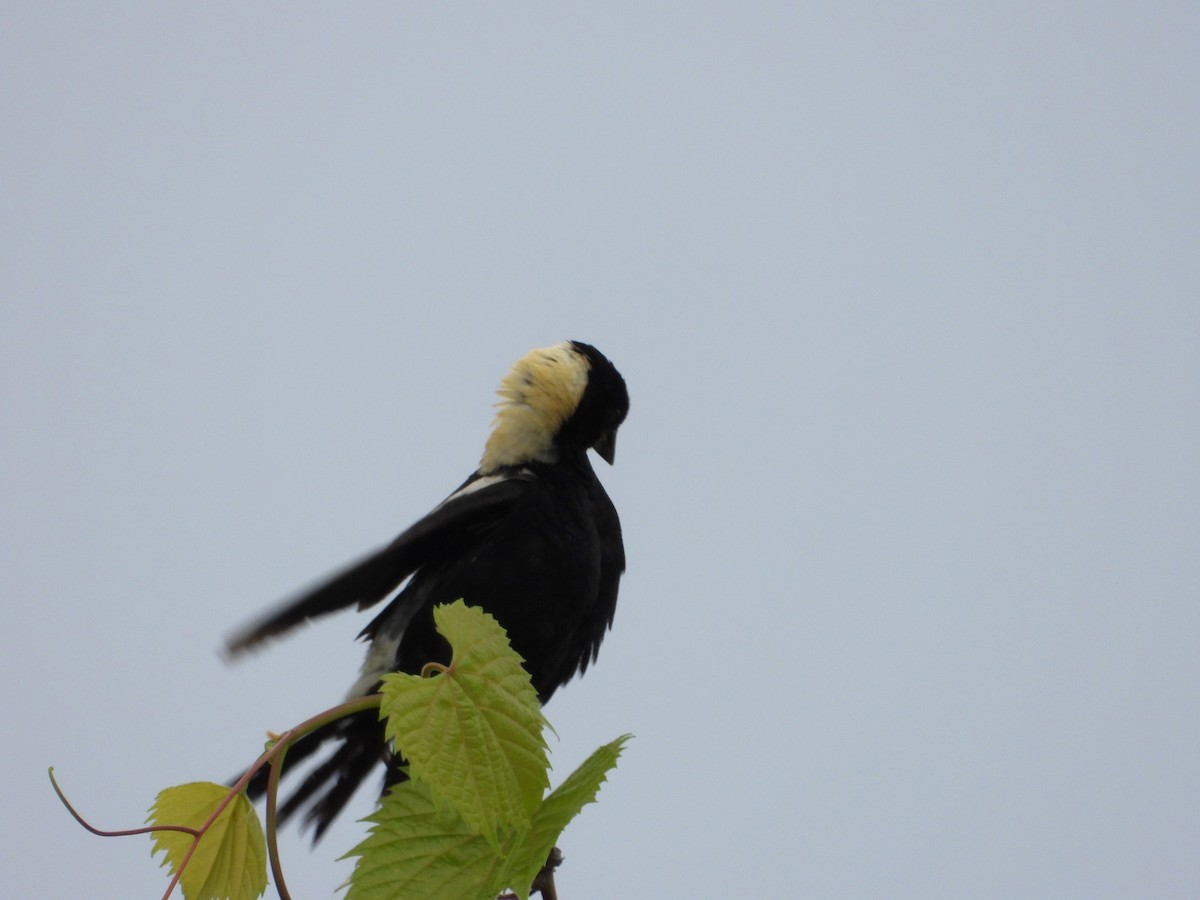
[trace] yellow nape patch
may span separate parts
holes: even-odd
[[[501,398],[491,434],[486,445],[480,468],[486,474],[504,466],[518,465],[533,461],[552,462],[557,458],[555,439],[561,426],[577,408],[587,384],[589,361],[567,342],[534,350],[517,362],[502,382],[498,391]]]

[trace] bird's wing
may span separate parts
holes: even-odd
[[[436,551],[441,543],[457,535],[483,532],[492,526],[514,502],[526,492],[533,477],[526,469],[504,474],[481,476],[477,473],[431,512],[397,537],[393,542],[282,605],[228,639],[225,652],[232,658],[270,638],[278,636],[304,622],[356,605],[360,610],[370,607],[389,595]]]
[[[579,662],[579,673],[586,672],[588,665],[597,658],[601,642],[613,623],[620,579],[625,569],[626,562],[619,518],[615,507],[600,483],[596,480],[592,494],[594,512],[600,536],[600,570],[595,601],[581,626],[581,638],[586,641],[584,653]]]

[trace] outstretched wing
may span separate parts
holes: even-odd
[[[526,469],[502,474],[481,476],[477,473],[431,512],[397,537],[392,543],[361,560],[297,597],[290,600],[227,640],[226,652],[231,657],[239,655],[270,638],[276,637],[307,621],[353,606],[363,610],[386,598],[446,540],[465,533],[481,533],[489,529],[528,488],[533,476]]]

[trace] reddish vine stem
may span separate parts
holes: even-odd
[[[118,837],[148,834],[157,831],[176,831],[186,833],[195,837],[199,834],[198,830],[185,826],[147,826],[135,829],[115,830],[102,830],[90,824],[75,809],[66,797],[56,780],[53,767],[50,767],[48,773],[52,786],[60,800],[68,811],[79,824],[91,833],[103,837]]]
[[[242,775],[199,828],[174,825],[155,825],[123,830],[107,831],[92,826],[76,811],[59,786],[51,766],[49,770],[49,777],[57,796],[75,820],[89,832],[104,837],[118,837],[145,834],[161,831],[174,831],[189,834],[193,839],[162,899],[168,900],[179,882],[183,872],[203,837],[232,801],[243,791],[250,780],[264,765],[271,764],[272,768],[268,778],[266,839],[277,891],[282,900],[291,900],[283,879],[276,838],[276,807],[280,772],[285,751],[299,738],[337,719],[380,706],[381,695],[375,694],[338,705],[308,719],[279,736]]]
[[[277,815],[278,789],[284,759],[286,755],[287,746],[285,743],[278,756],[271,761],[266,799],[266,837],[268,853],[277,893],[281,900],[291,900],[284,878],[277,840]]]
[[[428,662],[423,665],[420,674],[420,678],[427,678],[434,674],[444,674],[451,671],[451,666],[436,662]]]

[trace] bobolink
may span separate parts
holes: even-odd
[[[611,627],[625,558],[618,515],[592,468],[586,451],[593,448],[610,465],[614,460],[616,432],[629,411],[626,383],[608,359],[589,344],[572,341],[532,351],[516,363],[500,385],[498,411],[479,468],[441,504],[383,548],[273,612],[228,640],[228,653],[235,656],[312,618],[355,606],[361,611],[391,596],[393,600],[359,634],[370,642],[361,675],[350,691],[350,698],[377,692],[381,676],[390,671],[417,673],[429,661],[449,663],[449,647],[433,627],[432,607],[461,598],[493,615],[506,630],[513,648],[522,656],[541,703],[595,659],[606,631]],[[318,839],[376,764],[387,765],[386,787],[401,777],[374,712],[343,719],[301,740],[287,754],[288,769],[330,740],[340,744],[330,757],[314,769],[280,808],[281,822],[303,806]],[[265,769],[250,783],[250,796],[260,796],[267,786]]]

